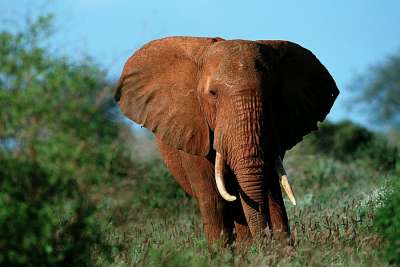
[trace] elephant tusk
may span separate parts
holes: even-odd
[[[227,201],[235,201],[236,197],[228,193],[225,187],[224,178],[224,161],[221,154],[218,152],[216,152],[215,165],[215,178],[218,191],[222,197],[223,198]]]
[[[296,205],[296,201],[293,190],[292,189],[289,183],[287,174],[283,166],[281,158],[278,156],[275,161],[275,167],[278,174],[279,175],[281,184],[289,199],[293,205]]]

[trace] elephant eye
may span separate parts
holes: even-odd
[[[217,96],[217,90],[214,88],[213,88],[209,90],[209,92],[212,96],[216,97],[214,96]]]

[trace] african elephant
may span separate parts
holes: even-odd
[[[226,40],[219,38],[169,37],[150,42],[133,54],[125,64],[115,96],[121,110],[127,117],[152,131],[155,135],[158,148],[167,167],[186,192],[197,199],[204,226],[205,235],[210,244],[221,238],[225,243],[234,240],[239,244],[264,234],[267,228],[278,239],[289,236],[289,225],[279,183],[281,179],[293,202],[294,197],[289,186],[280,160],[284,154],[310,132],[317,129],[317,122],[325,119],[339,93],[335,82],[327,70],[309,50],[289,41],[264,41]]]

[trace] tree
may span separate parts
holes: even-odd
[[[363,102],[365,108],[366,106],[370,112],[367,114],[371,116],[373,121],[382,125],[391,126],[398,128],[400,128],[400,50],[399,52],[390,56],[384,61],[373,66],[365,73],[357,78],[352,86],[357,94],[356,100]]]
[[[100,250],[100,254],[109,255],[108,244],[103,240],[102,228],[95,216],[95,206],[85,193],[97,184],[125,177],[127,168],[133,165],[119,139],[121,127],[114,112],[114,104],[111,98],[111,84],[106,78],[105,72],[89,59],[74,62],[66,58],[48,53],[42,44],[51,31],[52,15],[40,17],[21,32],[0,31],[0,266],[90,266],[93,262],[91,255],[94,249]]]

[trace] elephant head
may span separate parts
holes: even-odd
[[[330,110],[339,92],[333,79],[327,70],[310,51],[294,43],[286,41],[261,41],[225,40],[218,38],[170,37],[148,43],[131,56],[125,65],[115,97],[123,113],[129,118],[152,131],[163,142],[170,146],[190,154],[207,156],[216,154],[215,168],[218,188],[227,201],[235,200],[235,197],[226,192],[222,177],[224,165],[228,166],[236,176],[239,195],[251,233],[255,235],[262,232],[268,223],[267,196],[270,184],[269,180],[275,177],[271,171],[282,156],[312,130],[317,130],[317,121],[323,121]]]

